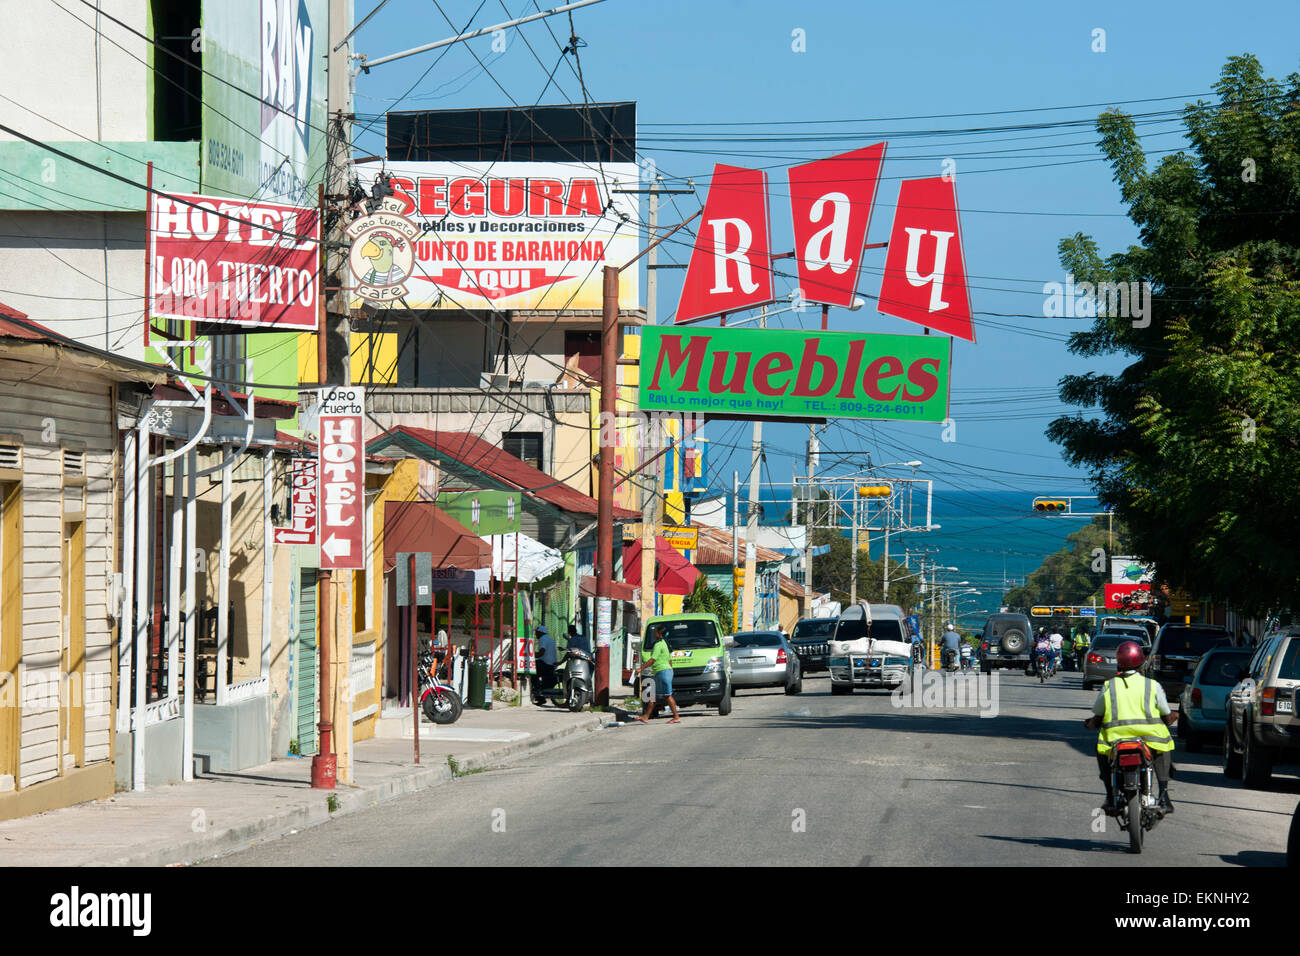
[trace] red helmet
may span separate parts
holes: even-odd
[[[1145,659],[1141,646],[1132,640],[1120,644],[1117,650],[1117,670],[1121,672],[1134,671],[1141,667]]]

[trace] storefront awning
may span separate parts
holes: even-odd
[[[638,603],[638,589],[626,583],[617,581],[611,581],[611,596],[614,600],[618,600],[634,604]],[[590,597],[597,597],[596,578],[592,575],[585,575],[580,579],[579,592],[581,596]]]
[[[433,568],[481,569],[491,567],[492,555],[491,545],[429,502],[411,501],[387,501],[384,510],[384,571],[394,570],[397,554],[404,552],[431,552]]]
[[[655,591],[660,594],[677,595],[687,595],[692,592],[695,582],[702,572],[662,538],[656,537],[656,556]],[[632,586],[641,586],[641,541],[637,540],[624,547],[623,567],[625,581]]]
[[[548,579],[564,569],[564,560],[560,551],[549,547],[521,532],[485,536],[485,540],[490,543],[492,550],[492,574],[498,580],[517,580],[522,584],[531,584]]]

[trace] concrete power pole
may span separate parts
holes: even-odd
[[[348,295],[342,275],[347,263],[342,206],[329,227],[331,205],[346,199],[351,156],[350,132],[351,110],[350,45],[330,44],[327,62],[326,163],[321,205],[324,272],[320,297],[323,307],[317,341],[319,385],[348,384],[350,349],[348,335]],[[350,723],[350,706],[335,708],[337,696],[331,682],[333,662],[339,660],[335,596],[331,571],[318,571],[320,634],[319,662],[320,676],[319,752],[313,760],[311,775],[312,787],[333,790],[339,770],[333,731],[340,717]],[[330,0],[328,37],[346,37],[351,29],[349,0]],[[345,756],[344,781],[350,780],[350,769]]]
[[[749,492],[749,508],[747,519],[744,590],[743,595],[743,630],[752,630],[757,626],[756,601],[756,544],[759,508],[759,472],[762,453],[762,420],[754,420],[753,427]],[[766,328],[766,307],[763,307],[759,321],[760,328]]]

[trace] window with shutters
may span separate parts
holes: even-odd
[[[545,471],[543,451],[543,435],[539,432],[507,432],[502,435],[502,447],[504,451],[524,461],[540,471]]]
[[[85,508],[86,476],[86,454],[84,450],[64,448],[62,460],[63,478],[63,510],[65,520],[77,520],[84,516]]]

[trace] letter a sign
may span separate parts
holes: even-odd
[[[319,390],[319,468],[318,535],[320,542],[320,568],[324,570],[343,569],[360,569],[364,567],[364,446],[363,439],[364,387],[338,386]]]
[[[864,246],[886,144],[878,144],[833,157],[791,167],[788,171],[797,267],[803,300],[841,307],[852,307],[859,276]]]
[[[764,304],[773,301],[766,172],[717,163],[712,179],[696,241],[688,267],[675,321],[681,323]]]
[[[881,312],[899,317],[974,342],[973,330],[955,190],[952,180],[937,177],[902,181],[877,308]]]

